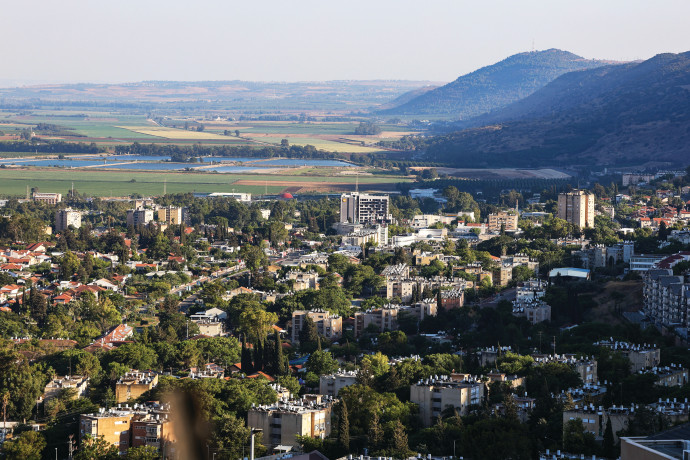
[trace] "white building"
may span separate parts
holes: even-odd
[[[364,194],[357,192],[341,195],[340,218],[340,222],[365,223],[376,223],[387,222],[391,220],[391,216],[389,210],[389,197],[386,195],[374,195]]]
[[[55,229],[57,232],[66,230],[70,226],[77,228],[81,228],[81,213],[70,208],[65,209],[57,210],[55,214]]]

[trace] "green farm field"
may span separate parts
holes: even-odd
[[[75,190],[90,196],[128,196],[134,193],[145,195],[161,195],[165,184],[166,192],[171,193],[196,192],[200,193],[223,192],[245,192],[262,195],[266,190],[269,194],[276,194],[294,185],[296,180],[314,188],[326,190],[332,185],[353,185],[357,179],[353,177],[301,176],[258,174],[235,174],[180,172],[158,172],[79,170],[46,169],[0,169],[0,196],[19,197],[25,196],[27,188],[38,187],[41,191],[65,193],[74,185]],[[358,181],[361,187],[380,185],[389,187],[395,184],[410,179],[393,176],[361,176]]]

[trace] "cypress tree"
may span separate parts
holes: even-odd
[[[264,357],[263,344],[261,340],[257,340],[254,346],[254,370],[258,372],[264,370]]]
[[[349,452],[350,444],[350,438],[349,423],[347,406],[345,400],[342,400],[340,404],[339,422],[338,429],[338,440],[340,444],[345,450],[347,452]]]
[[[603,456],[607,458],[617,458],[614,444],[614,439],[610,417],[607,417],[607,421],[603,438]]]
[[[251,350],[248,349],[246,345],[246,336],[242,334],[241,339],[242,343],[241,360],[241,367],[243,373],[247,374],[251,373],[253,369],[252,365],[252,361]]]
[[[282,346],[282,342],[279,331],[275,331],[274,337],[275,339],[275,347],[273,359],[273,368],[272,370],[275,375],[284,375],[284,360]]]

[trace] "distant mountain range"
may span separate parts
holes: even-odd
[[[467,128],[433,139],[427,150],[428,158],[447,159],[458,165],[481,167],[498,165],[525,167],[547,165],[576,165],[589,164],[612,165],[638,165],[665,162],[676,164],[690,164],[690,52],[679,54],[661,54],[642,62],[607,66],[564,74],[533,94],[500,110],[478,117],[458,126]]]
[[[419,95],[408,93],[381,108],[378,113],[384,115],[439,116],[448,118],[465,120],[506,106],[530,95],[565,73],[578,70],[590,69],[610,64],[610,61],[588,60],[569,52],[555,49],[542,51],[528,52],[513,55],[504,60],[462,76],[450,83]]]

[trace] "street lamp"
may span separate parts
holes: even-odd
[[[255,434],[260,433],[263,431],[261,428],[252,428],[251,431],[251,435],[250,460],[254,460],[254,454],[255,438]]]

